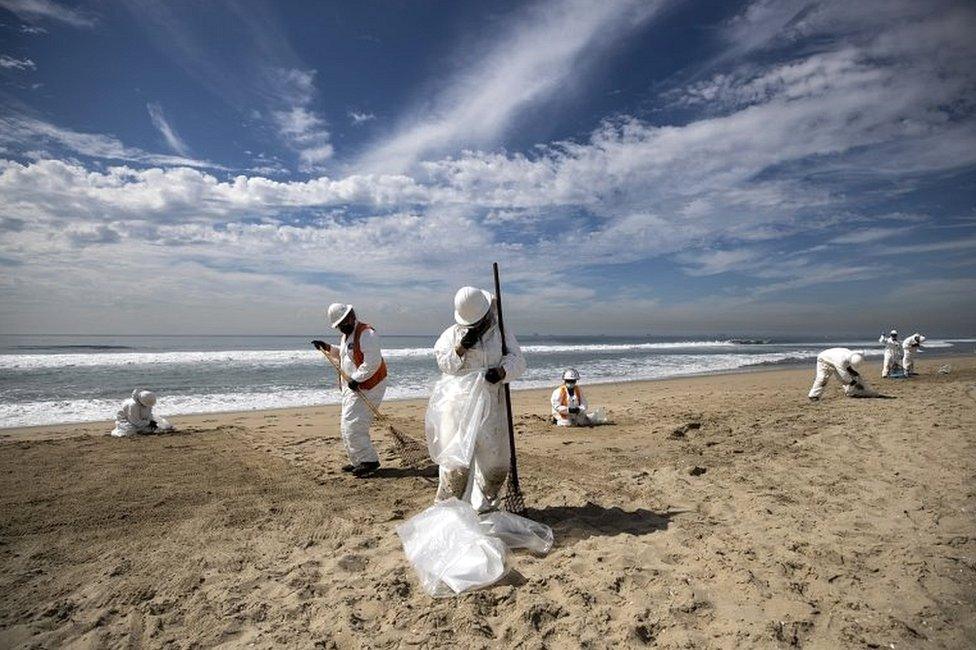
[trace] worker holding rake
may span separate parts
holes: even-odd
[[[440,479],[436,500],[441,501],[453,497],[464,499],[469,492],[469,478],[473,469],[474,473],[472,489],[480,494],[479,510],[486,511],[497,509],[499,505],[499,494],[508,477],[511,461],[511,445],[508,435],[509,416],[506,412],[504,385],[522,375],[526,367],[520,346],[511,331],[503,333],[497,305],[492,294],[487,291],[471,287],[462,287],[455,296],[455,324],[446,329],[435,344],[435,355],[439,369],[447,375],[462,375],[480,371],[489,385],[492,403],[491,416],[478,434],[470,467],[440,468]]]
[[[382,355],[378,336],[371,325],[358,321],[353,305],[334,303],[328,307],[327,315],[330,325],[342,333],[339,345],[334,346],[320,340],[313,340],[312,344],[331,359],[340,371],[341,401],[342,406],[340,426],[341,436],[350,460],[342,469],[358,477],[366,477],[376,472],[380,465],[378,456],[369,434],[376,410],[382,401],[386,388],[387,367]]]

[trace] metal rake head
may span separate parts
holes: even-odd
[[[388,429],[394,440],[395,451],[405,465],[415,467],[425,467],[431,463],[426,446],[395,428],[393,425],[389,425]]]
[[[524,497],[518,485],[514,483],[510,474],[509,476],[506,493],[502,500],[503,506],[506,511],[517,515],[524,516],[526,512]]]

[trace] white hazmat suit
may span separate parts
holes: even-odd
[[[884,346],[884,354],[882,370],[882,377],[887,378],[899,367],[899,363],[902,352],[901,342],[898,339],[896,331],[892,331],[890,335],[886,336],[882,334],[878,341]]]
[[[116,427],[109,433],[116,437],[124,437],[138,434],[142,434],[171,429],[169,423],[164,420],[155,421],[153,415],[153,407],[156,401],[156,395],[151,391],[137,388],[133,390],[131,397],[124,401],[116,416]]]
[[[338,346],[332,346],[327,353],[337,362],[345,375],[361,384],[358,390],[351,390],[344,379],[340,381],[342,408],[340,426],[341,437],[352,465],[379,462],[378,456],[370,438],[369,431],[374,418],[372,410],[367,406],[365,398],[378,408],[382,402],[386,388],[386,365],[382,356],[379,338],[374,329],[366,323],[357,322],[351,335],[342,335]]]
[[[437,340],[434,350],[438,366],[443,373],[450,375],[463,375],[500,366],[506,372],[503,380],[490,386],[490,394],[493,401],[490,418],[477,435],[472,461],[474,472],[474,487],[479,490],[483,500],[479,506],[480,511],[496,510],[500,491],[507,477],[510,461],[510,449],[508,437],[507,414],[504,402],[503,385],[516,379],[524,372],[526,365],[518,342],[512,332],[506,332],[507,355],[502,356],[502,338],[497,323],[497,313],[492,305],[493,321],[474,346],[466,350],[463,356],[458,355],[457,349],[468,328],[458,324],[448,327]],[[464,499],[467,493],[471,467],[452,469],[441,467],[439,485],[435,502],[440,502],[453,497]]]
[[[902,366],[906,375],[916,374],[914,371],[914,361],[917,351],[925,340],[924,336],[918,333],[916,333],[904,340],[902,344],[903,351]]]
[[[850,397],[874,397],[878,394],[871,389],[855,368],[864,357],[859,353],[843,347],[826,349],[817,356],[817,370],[814,383],[808,395],[810,399],[815,400],[819,399],[823,392],[831,375],[836,375],[842,383],[845,394]]]
[[[590,426],[590,420],[587,414],[587,405],[581,389],[578,384],[571,389],[564,383],[555,389],[551,396],[552,415],[558,426]],[[575,413],[570,412],[573,407],[580,409]]]

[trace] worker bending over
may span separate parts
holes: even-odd
[[[903,341],[902,345],[903,351],[902,366],[906,376],[917,375],[914,371],[914,362],[917,351],[921,348],[926,337],[917,332]]]
[[[831,375],[837,376],[843,385],[843,390],[848,397],[878,397],[877,393],[870,388],[856,368],[863,364],[864,358],[862,353],[839,347],[825,350],[817,356],[817,368],[815,380],[808,396],[811,401],[819,400],[826,386]]]
[[[340,367],[341,410],[340,427],[341,437],[350,461],[342,470],[363,478],[375,472],[380,464],[369,433],[375,415],[366,400],[377,408],[381,404],[386,388],[387,367],[382,356],[379,338],[372,326],[358,320],[353,305],[334,303],[327,308],[328,322],[341,333],[339,345],[333,346],[320,340],[312,340],[313,345],[330,356]]]

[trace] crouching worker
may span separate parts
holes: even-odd
[[[456,323],[445,330],[436,342],[434,350],[438,367],[444,374],[459,376],[482,371],[489,386],[490,415],[478,430],[470,466],[451,469],[441,466],[439,472],[439,483],[435,503],[452,497],[478,499],[473,496],[475,487],[481,500],[477,505],[480,511],[485,512],[497,509],[500,491],[506,480],[510,463],[510,444],[508,439],[507,414],[502,385],[516,379],[524,372],[526,365],[518,342],[510,329],[505,332],[506,354],[502,355],[502,335],[498,325],[497,312],[492,293],[472,287],[463,287],[456,293],[454,301]],[[468,486],[472,468],[474,472],[474,481],[470,491]]]
[[[372,326],[358,320],[352,305],[333,303],[328,307],[327,314],[329,323],[342,334],[339,345],[334,346],[319,340],[311,341],[314,346],[328,355],[341,369],[341,409],[340,433],[351,464],[342,466],[343,471],[352,473],[355,477],[367,477],[380,467],[379,458],[371,440],[369,431],[375,415],[366,400],[378,409],[384,396],[386,388],[387,367],[382,355],[378,336]]]
[[[172,426],[164,419],[154,419],[153,410],[156,400],[156,395],[152,391],[136,388],[132,393],[131,397],[125,401],[116,416],[116,427],[109,433],[117,438],[139,434],[150,434],[171,430]]]
[[[563,377],[564,383],[553,391],[551,398],[552,416],[558,426],[594,426],[587,412],[587,405],[581,389],[578,385],[579,379],[579,373],[576,369],[570,368],[564,372]]]
[[[848,397],[878,397],[879,395],[869,387],[857,369],[865,361],[862,353],[839,347],[828,349],[820,353],[817,358],[817,370],[815,380],[808,396],[811,401],[819,400],[826,386],[831,375],[837,376],[843,385],[843,390]]]

